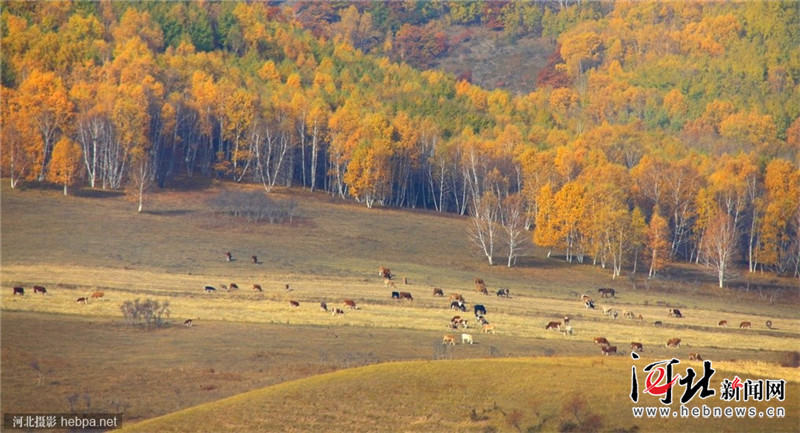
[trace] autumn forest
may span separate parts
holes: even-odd
[[[525,239],[573,261],[607,267],[617,276],[630,269],[656,276],[673,260],[705,264],[718,272],[721,288],[729,268],[800,276],[800,3],[795,1],[733,2],[517,2],[506,1],[352,2],[121,2],[102,1],[2,2],[2,177],[12,188],[35,183],[58,184],[66,195],[80,188],[126,190],[144,210],[148,193],[172,185],[176,179],[199,178],[261,185],[268,192],[278,187],[297,187],[354,200],[366,206],[419,208],[470,216],[468,233],[490,264],[513,266]],[[480,87],[467,72],[456,77],[430,66],[478,29],[512,42],[530,36],[550,41],[554,47],[531,88],[521,92]]]

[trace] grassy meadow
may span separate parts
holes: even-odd
[[[788,431],[797,426],[798,370],[778,367],[800,346],[797,281],[768,275],[740,276],[733,284],[749,289],[716,289],[713,272],[680,263],[659,279],[649,280],[640,275],[611,280],[611,271],[588,265],[569,265],[532,247],[516,268],[489,267],[465,237],[466,219],[451,215],[390,209],[369,209],[320,194],[288,189],[272,194],[276,200],[297,200],[297,218],[289,225],[252,224],[211,213],[206,202],[224,189],[250,186],[222,185],[185,191],[162,190],[150,195],[141,214],[121,194],[86,190],[71,198],[49,189],[10,190],[2,185],[1,327],[3,412],[123,411],[128,427],[149,418],[176,413],[140,426],[141,431],[241,430],[310,431],[440,430],[453,431],[514,430],[540,424],[547,430],[558,429],[565,403],[580,393],[589,409],[603,417],[605,429],[639,427],[644,431],[662,430],[661,426],[637,423],[629,413],[630,356],[601,357],[591,338],[603,335],[625,355],[631,341],[643,342],[646,359],[687,358],[692,351],[741,376],[789,379],[786,404],[794,415],[775,424],[722,423],[718,430]],[[451,316],[447,294],[461,292],[469,305],[484,304],[498,333],[483,335],[470,321],[476,345],[441,346]],[[124,326],[120,306],[124,301],[149,298],[169,303],[170,328],[147,332]],[[392,268],[399,290],[412,292],[414,301],[394,301],[378,274],[379,265]],[[478,275],[493,289],[510,288],[511,299],[476,294],[471,285]],[[570,337],[544,329],[546,323],[569,314],[575,333]],[[354,299],[361,308],[336,317],[319,310],[320,301],[342,309],[342,299]],[[602,305],[643,315],[643,321],[602,316]],[[204,294],[203,286],[235,283],[240,290]],[[670,431],[707,427],[678,420],[662,425]],[[586,310],[578,299],[583,292],[596,298],[598,310]],[[600,299],[596,287],[615,287],[616,299]],[[603,391],[582,386],[603,371]],[[104,297],[82,305],[74,300],[102,290]],[[667,318],[666,307],[681,308],[685,319]],[[680,349],[663,347],[673,336],[683,339]],[[32,285],[47,286],[48,295],[32,294]],[[13,296],[12,286],[25,286],[26,296]],[[223,407],[232,417],[211,420]],[[445,298],[431,296],[434,286],[444,289]],[[739,321],[752,321],[753,329],[737,329]],[[188,317],[196,321],[194,328],[180,326]],[[398,408],[386,417],[386,401]],[[729,320],[730,328],[716,327],[721,319]],[[224,252],[231,251],[235,261],[225,262]],[[252,284],[261,284],[263,292],[251,291]],[[481,390],[488,380],[495,388]],[[254,417],[251,405],[262,408]]]

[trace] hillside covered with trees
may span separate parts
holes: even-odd
[[[422,208],[471,215],[471,233],[491,263],[503,256],[511,267],[523,236],[541,246],[566,253],[567,261],[592,261],[619,273],[642,265],[653,276],[673,259],[704,263],[718,270],[720,286],[731,263],[745,263],[749,271],[767,270],[800,276],[800,4],[796,2],[507,2],[503,1],[357,2],[2,2],[2,174],[14,188],[22,182],[54,182],[64,187],[127,188],[143,208],[147,191],[187,176],[262,184],[267,191],[282,185],[323,191],[371,206]],[[489,30],[498,38],[542,37],[556,47],[528,92],[489,90],[471,82],[469,70],[457,77],[429,67],[472,34],[469,29]]]

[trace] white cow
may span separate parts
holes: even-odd
[[[474,344],[472,335],[467,333],[463,333],[461,337],[462,337],[462,344]]]

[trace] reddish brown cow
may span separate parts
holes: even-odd
[[[355,301],[349,299],[345,299],[344,301],[343,299],[344,306],[351,309],[358,309],[358,308]]]
[[[442,344],[445,345],[447,344],[454,345],[456,344],[456,339],[455,335],[448,334],[443,336],[443,339]]]
[[[718,326],[721,327],[728,327],[728,321],[726,320],[722,320],[718,322]]]
[[[676,348],[680,346],[681,340],[680,338],[670,338],[667,343],[667,347],[671,347]]]
[[[254,291],[263,292],[262,286],[258,284],[254,284],[253,287],[253,289]]]
[[[440,288],[434,288],[433,291],[433,296],[443,296],[443,290]]]
[[[459,301],[464,302],[464,300],[463,296],[457,293],[451,293],[449,296],[449,300],[452,301]]]
[[[24,288],[22,287],[13,287],[13,293],[14,297],[16,295],[24,296]]]
[[[251,261],[253,264],[257,264],[258,262],[257,256],[256,255],[252,255],[251,257]]]
[[[184,322],[184,326],[189,327],[193,326],[193,321],[192,319],[188,319]]]
[[[555,321],[550,321],[546,326],[545,330],[550,330],[550,329],[554,330],[558,330],[561,326],[562,325],[561,322]]]
[[[77,299],[77,303],[79,303],[86,304],[88,301],[89,300],[85,297],[81,297]]]
[[[739,327],[742,328],[751,328],[751,322],[747,321],[742,321],[744,322],[741,322]]]
[[[642,343],[636,342],[632,342],[631,345],[631,349],[632,351],[641,352],[643,351],[643,347]]]
[[[700,354],[696,353],[689,353],[689,360],[702,361],[703,361],[703,359]]]
[[[46,294],[47,291],[45,287],[36,285],[38,286],[36,286],[33,287],[34,293],[39,293]]]
[[[413,296],[408,292],[399,292],[399,299],[404,299],[413,300]]]
[[[595,344],[601,344],[605,346],[611,345],[605,337],[594,337],[593,340]]]
[[[379,276],[387,279],[391,279],[392,277],[392,275],[390,270],[391,269],[380,266],[382,267],[379,267]]]
[[[104,297],[104,292],[100,291],[97,291],[93,293],[92,292],[91,299],[100,299],[100,298]]]
[[[231,290],[238,290],[239,288],[237,284],[235,283],[230,283],[229,288]]]
[[[494,334],[495,332],[495,324],[490,324],[486,323],[488,324],[483,324],[482,330],[483,328],[483,333],[490,333]]]
[[[299,302],[292,300],[290,300],[289,303],[290,303],[290,307],[296,308],[300,306]]]
[[[476,277],[474,281],[475,286],[485,286],[485,283],[483,279],[478,277]]]
[[[231,252],[227,252],[225,253],[226,261],[232,261],[232,256]]]
[[[612,353],[617,353],[617,347],[615,346],[607,346],[603,345],[605,346],[601,346],[601,353],[607,356]]]

